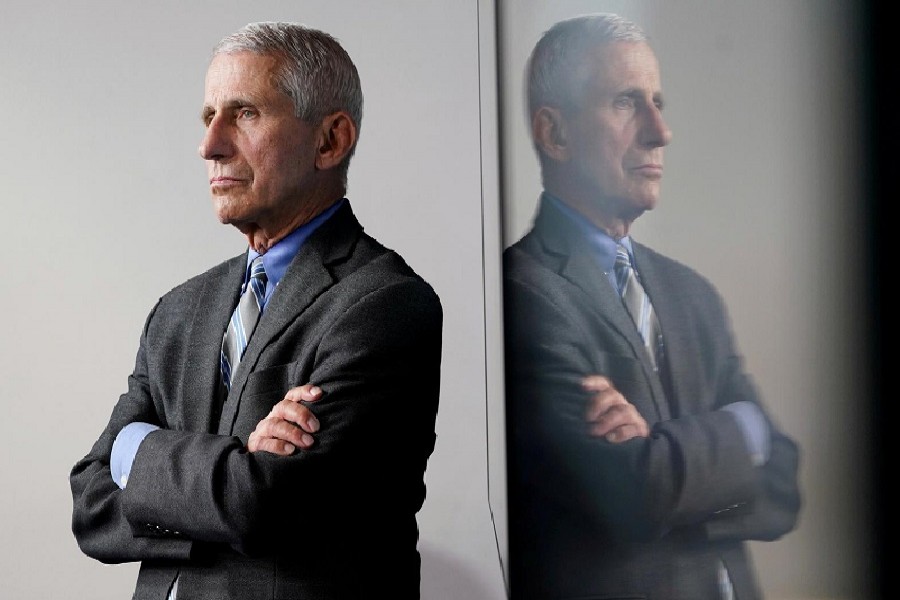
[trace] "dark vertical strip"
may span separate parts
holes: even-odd
[[[497,135],[498,195],[500,203],[499,210],[499,238],[502,248],[506,248],[506,223],[508,212],[508,201],[505,183],[507,172],[504,148],[506,132],[506,121],[509,117],[504,109],[506,94],[505,78],[507,66],[504,61],[503,51],[505,40],[503,27],[505,11],[505,0],[495,0],[494,4],[496,89],[497,110]],[[504,435],[505,463],[507,479],[510,472],[510,434],[508,424],[509,399],[504,397]],[[508,597],[511,597],[511,586],[509,558],[513,551],[513,544],[508,532],[512,529],[507,525],[506,554],[506,564],[502,565],[505,587]],[[503,268],[501,263],[500,276],[501,323],[505,338],[506,325],[504,321],[505,305],[503,298]],[[511,519],[511,501],[509,495],[509,485],[507,485],[507,521]],[[505,356],[501,364],[503,369],[504,394],[507,392]]]
[[[872,504],[870,529],[872,538],[871,572],[876,598],[887,598],[887,590],[897,587],[889,583],[886,560],[892,530],[896,493],[891,491],[893,475],[887,447],[889,421],[888,407],[892,397],[888,371],[895,355],[891,346],[895,334],[896,294],[892,280],[897,269],[891,269],[890,258],[895,249],[891,248],[890,236],[896,234],[897,227],[888,210],[896,201],[898,168],[895,162],[898,152],[896,145],[900,133],[895,90],[900,70],[896,61],[898,57],[895,27],[897,21],[888,14],[888,3],[877,0],[869,0],[862,11],[859,38],[864,49],[862,71],[866,97],[863,133],[864,163],[868,167],[862,175],[868,205],[866,228],[869,242],[866,246],[867,314],[865,324],[870,349],[871,417],[871,435],[869,451],[872,457],[869,486],[871,491]]]

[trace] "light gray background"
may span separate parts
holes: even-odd
[[[865,333],[854,326],[853,315],[864,309],[854,268],[865,240],[860,229],[866,199],[861,196],[859,134],[865,97],[858,69],[859,45],[853,34],[856,16],[852,4],[835,0],[669,1],[500,0],[499,7],[502,95],[505,243],[516,240],[530,223],[540,188],[538,167],[525,125],[522,70],[536,39],[555,21],[587,12],[611,11],[632,18],[648,30],[660,61],[667,119],[674,138],[667,150],[660,206],[637,221],[631,233],[637,239],[698,269],[718,286],[729,307],[738,341],[764,398],[782,427],[797,439],[802,449],[800,482],[805,502],[798,529],[777,542],[751,545],[768,599],[870,598],[869,525],[867,418],[873,413],[865,376]]]
[[[503,598],[502,575],[487,502],[485,337],[482,262],[482,203],[478,2],[453,0],[212,2],[157,1],[130,3],[95,0],[47,3],[11,0],[0,23],[0,110],[3,120],[0,162],[5,243],[0,310],[7,317],[0,338],[0,376],[3,413],[0,435],[6,450],[0,472],[4,492],[0,498],[0,598],[120,600],[131,596],[137,565],[105,566],[80,554],[70,531],[71,500],[67,478],[70,467],[86,453],[103,428],[131,370],[143,321],[158,297],[187,278],[246,249],[238,230],[218,224],[211,209],[204,165],[197,152],[203,131],[199,117],[209,51],[221,37],[254,20],[296,20],[327,31],[341,40],[359,68],[366,100],[359,148],[351,166],[348,196],[367,231],[398,251],[435,287],[445,307],[443,376],[437,445],[426,475],[428,496],[420,517],[424,600]],[[385,435],[403,435],[403,414],[383,413]],[[297,539],[298,560],[315,549],[315,540]],[[300,520],[315,494],[299,499],[293,520]]]

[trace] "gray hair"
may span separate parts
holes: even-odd
[[[213,55],[247,52],[275,56],[280,61],[276,81],[277,86],[294,101],[296,117],[309,122],[318,123],[326,116],[338,111],[344,111],[349,114],[357,129],[357,136],[361,126],[363,103],[363,97],[358,72],[349,55],[334,37],[324,32],[297,23],[283,22],[258,22],[249,24],[222,39],[213,49]],[[349,160],[355,150],[355,143],[341,167],[345,177]]]
[[[612,42],[646,42],[649,38],[638,25],[613,13],[595,13],[567,19],[556,23],[542,35],[532,52],[526,68],[526,91],[529,122],[535,110],[543,106],[552,106],[562,109],[576,109],[589,77],[589,65],[584,59],[597,45]]]

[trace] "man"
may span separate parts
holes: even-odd
[[[724,306],[714,287],[693,270],[642,245],[628,236],[633,221],[658,203],[664,148],[672,138],[661,112],[663,105],[658,64],[645,35],[636,25],[615,15],[599,14],[563,21],[550,28],[534,48],[528,67],[528,101],[533,140],[540,162],[544,190],[533,228],[504,254],[510,505],[510,591],[513,599],[548,598],[749,599],[761,597],[745,540],[776,540],[795,526],[800,505],[797,483],[798,450],[766,413],[738,355]]]
[[[358,137],[363,99],[356,67],[338,42],[327,34],[292,23],[260,23],[247,26],[217,44],[207,73],[202,118],[207,129],[199,150],[207,164],[213,204],[220,221],[235,226],[249,241],[249,250],[165,293],[150,313],[141,337],[134,371],[100,439],[71,472],[74,533],[83,552],[104,562],[142,561],[134,599],[368,598],[383,592],[398,598],[419,598],[419,562],[416,514],[425,499],[424,470],[434,445],[439,386],[442,314],[438,296],[400,257],[364,233],[345,197],[347,168]]]

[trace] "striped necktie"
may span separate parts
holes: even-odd
[[[655,370],[658,370],[658,361],[662,359],[663,345],[662,338],[657,317],[649,298],[639,281],[631,262],[630,256],[623,244],[617,244],[617,250],[614,270],[618,289],[627,310],[640,333]],[[722,600],[733,600],[734,596],[732,583],[728,571],[720,560],[718,572],[719,593]]]
[[[229,322],[224,335],[221,353],[221,372],[226,388],[230,391],[232,375],[236,372],[239,363],[264,306],[264,302],[267,278],[261,256],[257,256],[250,264],[250,277]]]
[[[660,356],[662,343],[657,316],[644,289],[640,283],[631,262],[630,255],[624,245],[618,243],[615,264],[615,273],[617,286],[627,311],[634,322],[643,340],[652,364],[658,370],[657,361]]]

